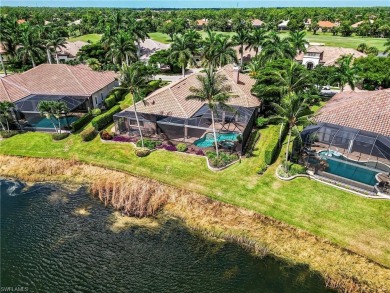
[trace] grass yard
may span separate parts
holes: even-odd
[[[79,41],[89,42],[94,43],[98,42],[101,38],[101,35],[99,34],[85,34],[87,35],[83,35],[76,37],[69,38],[68,41],[72,42]]]
[[[170,37],[166,34],[158,32],[151,32],[153,33],[148,33],[149,37],[153,40],[162,43],[167,44],[171,43]]]
[[[103,144],[98,137],[90,142],[82,142],[79,135],[72,135],[66,139],[58,142],[53,142],[49,133],[30,132],[0,141],[0,154],[37,157],[74,159],[84,162],[126,171],[135,175],[148,177],[165,183],[204,194],[212,198],[256,211],[326,238],[342,246],[372,259],[386,266],[390,266],[390,248],[388,244],[390,237],[390,201],[366,199],[305,178],[287,182],[278,180],[274,175],[277,164],[272,165],[262,176],[255,174],[264,159],[263,149],[270,143],[274,143],[278,136],[279,126],[271,125],[261,131],[261,137],[254,150],[254,156],[217,173],[208,170],[204,158],[164,151],[156,151],[144,158],[137,158],[130,144]]]

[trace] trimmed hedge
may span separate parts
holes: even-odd
[[[148,148],[150,150],[154,149],[158,146],[161,145],[161,141],[157,141],[148,139],[146,138],[147,139],[143,139],[144,148]],[[136,144],[137,147],[142,147],[142,141],[140,140],[138,140]]]
[[[93,118],[93,116],[91,112],[87,113],[82,116],[77,120],[71,123],[71,131],[73,132],[77,131],[83,127],[85,125],[90,122]]]
[[[138,148],[138,147],[134,149],[135,154],[139,157],[145,157],[150,154],[150,150],[147,148]]]
[[[88,128],[84,130],[80,133],[80,135],[83,141],[90,141],[94,139],[96,135],[96,131],[94,127],[89,127],[91,128]]]
[[[56,141],[59,141],[64,139],[68,137],[69,135],[69,133],[54,133],[56,134],[52,134],[52,139]]]
[[[265,162],[267,165],[271,165],[274,162],[278,155],[280,151],[281,142],[283,142],[286,136],[288,131],[288,127],[286,125],[282,131],[281,136],[276,142],[274,145],[269,145],[267,149],[265,151]]]
[[[104,103],[107,109],[111,109],[116,103],[116,99],[114,94],[112,94],[108,96],[104,101]]]
[[[106,112],[92,119],[92,125],[95,129],[99,131],[103,129],[106,126],[113,121],[113,115],[121,111],[121,109],[119,105],[116,105]]]

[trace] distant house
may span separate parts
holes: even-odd
[[[328,21],[320,21],[318,22],[319,30],[322,31],[327,31],[335,27],[339,26],[339,23],[335,23]]]
[[[78,41],[74,42],[66,42],[64,48],[57,48],[57,52],[58,56],[60,62],[65,62],[73,60],[77,59],[76,58],[77,54],[82,47],[88,44],[89,43],[81,41]]]
[[[8,53],[5,47],[1,42],[0,44],[0,54],[3,61],[4,62],[6,62],[8,59],[7,55]]]
[[[252,21],[252,25],[254,28],[258,28],[264,25],[264,22],[259,19],[253,19]]]
[[[208,19],[204,18],[202,19],[196,20],[196,24],[197,28],[201,29],[202,28],[208,25],[208,21],[209,23]]]
[[[26,22],[26,20],[24,19],[18,19],[17,22],[18,24],[22,24]]]
[[[312,21],[309,17],[309,19],[306,19],[304,22],[305,28],[308,29],[309,29],[312,23]]]
[[[69,23],[68,26],[76,25],[80,25],[82,21],[83,20],[79,19],[77,20],[76,20],[72,22]]]
[[[144,39],[146,40],[140,43],[141,48],[141,52],[140,61],[145,62],[147,63],[149,60],[151,55],[160,50],[165,50],[169,48],[170,46],[170,44],[165,44],[155,41],[151,39]]]
[[[357,28],[358,27],[366,21],[360,21],[351,25],[352,28]],[[370,24],[374,23],[374,20],[370,19],[369,22]]]
[[[287,30],[288,28],[288,26],[289,20],[285,20],[283,21],[279,24],[278,25],[278,29],[281,30]]]
[[[39,102],[43,100],[62,101],[67,104],[70,112],[75,113],[85,112],[91,109],[103,106],[103,102],[112,89],[117,85],[116,73],[112,72],[99,72],[93,71],[85,66],[73,66],[62,64],[42,64],[23,73],[10,75],[0,78],[0,101],[8,101],[14,103],[19,117],[23,123],[23,127],[27,129],[33,129],[47,131],[52,131],[50,120],[48,124],[47,118],[41,117],[37,108]],[[69,115],[74,118],[78,116],[73,115]]]
[[[211,111],[206,103],[196,100],[188,100],[185,98],[191,94],[191,88],[200,86],[197,76],[204,73],[195,73],[156,91],[142,101],[137,102],[137,112],[143,134],[150,137],[160,137],[166,140],[179,141],[199,146],[198,141],[208,139],[212,131],[211,116]],[[234,135],[241,134],[242,140],[240,151],[246,144],[252,129],[260,104],[259,99],[251,94],[251,89],[256,81],[245,74],[240,74],[238,68],[228,64],[217,72],[226,78],[226,85],[229,86],[233,95],[227,103],[232,107],[228,109],[222,108],[217,109],[218,114],[215,116],[217,133],[226,135],[230,134]],[[124,133],[133,136],[138,134],[137,126],[134,109],[134,105],[114,115],[115,126],[118,133]]]
[[[362,57],[366,57],[367,55],[356,50],[356,49],[325,46],[308,46],[306,53],[301,53],[296,56],[295,60],[305,66],[309,69],[313,69],[320,64],[326,66],[334,65],[339,58],[344,55],[352,54],[356,58]]]

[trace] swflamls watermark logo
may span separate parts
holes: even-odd
[[[16,286],[14,287],[1,287],[1,292],[28,292],[28,287]]]

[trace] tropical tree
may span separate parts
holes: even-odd
[[[353,91],[355,88],[355,84],[357,80],[359,72],[359,71],[358,67],[353,64],[353,56],[354,55],[350,54],[349,55],[345,55],[339,58],[336,63],[336,67],[334,75],[330,78],[331,83],[336,83],[340,86],[340,91],[343,92],[344,90],[345,85],[348,84],[351,88]]]
[[[259,75],[263,67],[263,65],[260,59],[256,58],[255,57],[246,67],[245,72],[247,72],[248,73],[250,77],[255,78],[259,77]]]
[[[215,72],[212,67],[209,68],[205,70],[205,74],[198,75],[197,78],[200,84],[199,88],[195,87],[191,87],[190,90],[192,94],[186,97],[187,100],[197,100],[207,104],[211,113],[212,124],[214,140],[217,158],[219,155],[217,137],[216,133],[215,124],[215,120],[214,116],[217,112],[218,108],[224,108],[231,109],[226,103],[232,97],[231,90],[229,86],[225,84],[226,80],[226,77]]]
[[[292,46],[287,38],[281,38],[276,31],[271,31],[267,36],[262,45],[261,58],[266,62],[278,59],[284,59],[282,58],[292,59],[296,56],[296,52]]]
[[[11,116],[10,112],[13,107],[14,107],[13,103],[6,101],[2,101],[4,102],[0,102],[0,124],[3,130],[9,132],[9,121]],[[6,124],[6,125],[3,124],[3,120]]]
[[[286,151],[285,166],[285,172],[288,172],[289,149],[290,145],[291,137],[293,133],[297,135],[299,134],[299,126],[303,126],[310,123],[310,115],[308,115],[306,101],[305,99],[302,99],[294,93],[288,93],[282,100],[280,105],[276,103],[272,103],[276,113],[274,116],[270,117],[270,120],[276,122],[281,123],[281,127],[288,127],[288,135]]]
[[[379,49],[373,46],[372,46],[368,48],[366,48],[368,49],[364,52],[369,55],[376,56],[379,54]]]
[[[61,133],[61,118],[69,112],[67,105],[64,102],[60,101],[49,101],[43,100],[41,101],[40,101],[37,108],[41,115],[45,117],[51,121],[56,131],[57,132]]]
[[[145,85],[149,78],[148,74],[136,63],[129,65],[123,65],[120,72],[120,79],[119,77],[120,86],[115,89],[120,90],[125,90],[131,94],[133,98],[133,103],[135,116],[140,137],[142,147],[144,147],[143,135],[139,121],[137,110],[137,102],[143,99],[143,96],[141,95],[140,88],[141,86]]]
[[[238,29],[240,30],[237,30],[235,35],[233,36],[232,41],[236,44],[240,46],[239,53],[240,51],[240,65],[242,69],[243,64],[243,60],[244,46],[249,43],[250,37],[250,36],[247,31],[243,29]]]
[[[384,53],[387,54],[385,53],[390,53],[390,39],[389,37],[384,45],[385,47]]]
[[[130,27],[129,33],[136,42],[137,44],[137,55],[139,59],[141,55],[141,43],[143,40],[144,42],[146,38],[149,38],[149,36],[147,32],[148,30],[147,26],[142,22],[134,22]]]
[[[99,71],[101,68],[101,64],[98,59],[94,58],[90,58],[86,60],[87,65],[93,70],[95,71]]]
[[[57,64],[59,64],[59,61],[57,49],[65,48],[66,47],[65,45],[66,41],[65,38],[61,37],[58,36],[56,32],[50,32],[47,36],[45,40],[45,45],[47,56],[48,61],[51,65],[51,54],[50,50],[54,48],[56,59]]]
[[[299,54],[307,51],[307,46],[309,46],[309,42],[305,39],[306,33],[305,31],[291,31],[289,34],[288,41],[290,42],[292,46]]]
[[[25,25],[21,32],[20,44],[21,48],[20,46],[17,50],[17,52],[21,57],[24,63],[26,63],[28,59],[30,57],[33,67],[37,66],[36,65],[35,61],[39,58],[42,53],[42,49],[40,45],[39,40],[37,37],[36,30],[35,28],[29,25]]]
[[[173,61],[173,60],[178,62],[182,69],[182,75],[184,78],[185,74],[185,69],[189,63],[193,65],[195,64],[195,61],[193,53],[191,49],[192,48],[191,44],[192,44],[189,40],[185,35],[175,35],[173,39],[173,43],[171,45],[171,52],[169,56],[169,59]]]
[[[129,66],[129,59],[136,59],[136,49],[133,38],[127,33],[123,31],[119,31],[112,39],[112,42],[108,52],[107,53],[107,57],[112,58],[114,64],[122,64],[125,62]]]
[[[367,51],[368,47],[369,46],[365,43],[362,43],[358,45],[357,50],[358,51],[363,53]]]
[[[261,48],[262,44],[264,41],[266,34],[266,30],[262,28],[256,28],[258,29],[254,29],[252,33],[249,37],[248,42],[248,46],[244,49],[248,50],[249,49],[253,49],[255,52],[255,56],[257,56],[259,51]]]
[[[210,64],[214,67],[222,67],[226,65],[237,61],[236,50],[235,52],[234,46],[235,42],[231,41],[229,36],[225,36],[221,34],[217,36],[217,38],[212,57],[212,61]]]

